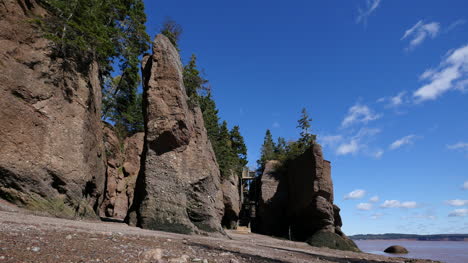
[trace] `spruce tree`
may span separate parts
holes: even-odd
[[[232,144],[226,120],[221,124],[217,142],[218,143],[219,157],[218,162],[220,170],[222,176],[226,177],[230,175],[230,170],[234,168],[236,160],[235,152],[232,149]]]
[[[248,162],[247,159],[247,148],[245,144],[243,136],[241,135],[239,126],[236,125],[231,129],[230,134],[231,145],[232,151],[233,151],[236,158],[235,164],[235,168],[239,175],[241,173],[242,169],[242,168],[246,166]]]
[[[201,72],[198,69],[196,63],[196,57],[193,53],[188,63],[184,68],[184,72],[183,76],[184,80],[184,84],[186,91],[187,95],[189,96],[190,102],[194,104],[198,104],[200,95],[203,95],[204,92],[207,93],[210,91],[207,85],[208,81],[201,76]]]
[[[278,137],[277,142],[275,146],[274,155],[275,155],[275,159],[282,161],[286,159],[287,157],[287,144],[285,139],[281,137]]]
[[[259,160],[257,162],[259,166],[260,170],[262,170],[262,172],[267,161],[275,159],[275,154],[274,152],[275,148],[275,144],[273,140],[272,135],[269,129],[267,129],[264,140],[264,142],[261,149],[261,156]]]
[[[303,108],[301,112],[301,116],[299,120],[298,119],[298,124],[297,128],[301,129],[299,143],[301,148],[305,148],[304,149],[308,147],[314,143],[316,139],[316,135],[314,135],[310,133],[311,125],[310,123],[313,119],[309,118],[308,114],[305,108]]]

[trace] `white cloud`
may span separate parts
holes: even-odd
[[[367,20],[370,15],[377,9],[381,2],[381,0],[366,0],[366,7],[363,9],[359,8],[358,10],[359,14],[357,18],[357,23],[363,22],[365,25],[367,22]]]
[[[468,200],[465,200],[456,199],[452,200],[447,200],[446,203],[447,204],[451,206],[468,206]]]
[[[407,135],[409,136],[405,136],[393,142],[389,147],[392,151],[393,150],[397,149],[405,145],[413,144],[414,143],[413,140],[417,137],[414,135]]]
[[[372,214],[370,218],[374,220],[376,220],[383,216],[385,214],[381,213],[376,213]]]
[[[397,95],[393,97],[390,98],[390,102],[389,106],[396,107],[402,105],[404,102],[404,96],[406,95],[406,91],[402,91],[404,92],[401,92]]]
[[[429,83],[421,87],[413,93],[413,95],[418,103],[427,100],[433,100],[450,90],[456,89],[461,90],[465,90],[468,86],[468,45],[467,45],[452,51],[451,50],[443,61],[442,61],[437,69],[431,69],[427,70],[420,76],[421,80],[429,81]]]
[[[408,49],[410,50],[423,43],[426,38],[431,37],[429,38],[434,38],[439,34],[440,30],[440,24],[436,22],[433,22],[425,24],[421,19],[420,21],[416,23],[413,27],[405,31],[405,33],[401,39],[402,40],[407,39],[407,38],[411,39],[410,42]]]
[[[377,159],[379,159],[383,156],[384,152],[383,150],[378,150],[372,155]]]
[[[355,207],[359,210],[366,211],[372,210],[373,205],[370,203],[360,203]]]
[[[321,145],[326,146],[331,146],[335,145],[343,139],[343,136],[341,135],[328,135],[324,136],[319,136],[318,139]]]
[[[451,150],[466,150],[464,149],[468,150],[468,143],[462,142],[458,142],[458,143],[451,145],[447,145],[447,148]]]
[[[354,139],[350,141],[351,142],[341,144],[337,149],[336,152],[337,155],[341,155],[354,154],[358,152],[359,150],[359,146],[357,140]]]
[[[468,181],[465,181],[462,187],[463,190],[468,190]]]
[[[348,113],[343,120],[341,124],[342,127],[346,127],[356,123],[362,123],[366,124],[370,121],[376,120],[380,118],[382,116],[379,114],[377,114],[372,111],[368,106],[357,103],[348,110]]]
[[[374,196],[370,198],[369,201],[375,203],[379,201],[380,200],[379,196]]]
[[[468,209],[456,209],[451,212],[450,212],[448,216],[451,217],[463,217],[468,215]]]
[[[364,190],[358,189],[356,190],[355,190],[346,195],[345,195],[344,199],[346,200],[353,199],[361,199],[366,193],[366,191]]]
[[[457,20],[448,26],[446,32],[447,32],[451,31],[457,27],[458,27],[465,24],[466,22],[466,20],[462,19],[458,19],[460,20]]]
[[[372,128],[361,128],[358,133],[344,142],[340,144],[336,150],[336,154],[338,155],[342,155],[355,154],[362,150],[367,148],[366,140],[370,139],[375,135],[381,132],[381,130],[380,129]],[[376,157],[375,153],[371,155]]]
[[[417,203],[413,201],[399,202],[401,201],[395,200],[385,200],[384,203],[381,204],[380,207],[385,208],[415,208],[417,207]]]
[[[273,128],[280,128],[280,126],[279,122],[275,121],[272,125]]]

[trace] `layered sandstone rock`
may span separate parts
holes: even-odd
[[[206,132],[201,110],[193,105],[189,107],[188,100],[183,83],[182,66],[178,52],[166,37],[158,34],[153,44],[153,54],[144,58],[143,65],[145,128],[146,135],[144,144],[143,165],[137,181],[134,204],[128,217],[129,223],[145,228],[184,233],[198,233],[202,234],[217,233],[222,233],[221,220],[224,210],[219,171],[214,153]]]
[[[284,236],[299,241],[306,241],[311,245],[328,247],[346,250],[358,250],[354,243],[341,232],[342,221],[339,213],[340,209],[333,203],[333,187],[330,162],[324,160],[320,145],[314,144],[306,152],[294,159],[282,164],[276,161],[270,161],[266,164],[264,172],[260,180],[260,189],[256,228],[258,232],[270,235]]]
[[[228,178],[223,178],[222,183],[222,187],[224,207],[224,213],[222,221],[223,226],[228,229],[236,229],[239,218],[240,209],[241,209],[240,205],[239,184],[239,178],[236,174],[232,173]]]
[[[140,162],[141,154],[143,149],[144,133],[138,133],[126,138],[121,142],[116,135],[112,126],[105,124],[103,131],[104,133],[104,141],[106,152],[107,161],[106,184],[104,199],[100,209],[100,216],[112,218],[120,220],[124,220],[133,201],[135,184],[140,168]]]
[[[52,58],[52,49],[49,41],[41,37],[38,31],[33,25],[31,18],[47,14],[34,0],[4,0],[0,6],[0,193],[0,197],[16,204],[58,216],[95,216],[94,212],[101,198],[104,187],[105,169],[100,118],[101,104],[101,93],[97,64],[77,65],[67,60],[67,68],[62,60]]]

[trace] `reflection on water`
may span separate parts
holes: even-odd
[[[468,263],[468,242],[448,241],[419,241],[397,240],[357,240],[356,243],[362,251],[370,253],[388,256],[394,256],[412,258],[419,258],[435,260],[450,263]],[[408,248],[409,254],[398,255],[388,254],[382,251],[392,245],[399,245]]]

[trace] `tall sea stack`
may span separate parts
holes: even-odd
[[[193,101],[189,101],[183,82],[183,70],[178,51],[165,36],[159,35],[154,40],[152,54],[144,57],[142,65],[144,92],[145,138],[142,159],[142,165],[135,189],[135,199],[127,220],[132,224],[144,228],[183,233],[213,234],[222,233],[221,221],[224,206],[220,180],[220,173],[212,147],[208,138],[200,108]]]

